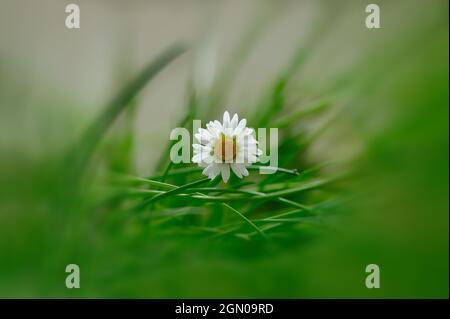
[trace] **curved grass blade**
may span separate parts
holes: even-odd
[[[222,203],[222,207],[223,206],[227,208],[236,214],[244,220],[253,228],[264,238],[267,239],[267,238],[266,234],[249,219],[244,215],[240,212],[229,205],[225,203]]]
[[[198,187],[200,188],[193,188],[189,189],[189,191],[200,192],[208,192],[227,193],[247,194],[250,195],[265,195],[265,193],[263,193],[255,191],[238,189],[226,188],[203,187]]]
[[[72,179],[79,180],[85,166],[92,154],[95,148],[109,127],[118,116],[149,81],[153,78],[171,62],[186,50],[184,46],[177,44],[164,51],[154,60],[116,96],[111,101],[105,108],[103,112],[92,123],[88,128],[75,149],[74,157],[75,161],[74,169]]]
[[[297,193],[308,190],[311,190],[320,187],[333,181],[333,179],[323,179],[319,180],[315,180],[293,188],[284,190],[277,191],[270,193],[268,193],[264,196],[257,197],[263,199],[276,198]]]
[[[252,165],[247,167],[248,170],[252,171],[256,171],[260,169],[275,170],[278,172],[296,176],[300,175],[300,171],[299,173],[297,169],[289,169],[278,167],[274,167],[262,165]],[[198,172],[199,172],[204,169],[203,168],[194,166],[190,167],[186,167],[172,170],[170,172],[166,173],[165,177],[170,177],[182,175],[186,175]],[[162,174],[148,177],[148,179],[152,179],[153,180],[158,179],[162,179],[164,176],[165,172]]]
[[[294,207],[299,208],[304,211],[311,214],[315,214],[314,213],[313,209],[305,205],[287,199],[282,197],[280,197],[276,199],[278,200],[276,201],[281,202],[287,204]]]
[[[287,169],[279,167],[275,167],[262,165],[252,165],[246,168],[249,170],[253,170],[251,171],[258,170],[264,170],[277,172],[281,172],[287,174],[296,176],[300,174],[297,169]]]
[[[174,189],[178,188],[178,186],[160,181],[138,177],[137,176],[125,175],[119,175],[118,177],[119,181],[121,179],[125,181],[126,182],[138,182],[147,184],[151,186],[165,188],[171,190],[169,189]]]
[[[330,102],[327,100],[319,100],[312,103],[291,114],[288,114],[271,124],[272,126],[280,128],[285,128],[297,123],[297,121],[308,115],[314,114],[322,111],[326,109],[330,106]]]
[[[205,183],[206,182],[211,181],[211,179],[207,178],[199,180],[198,180],[194,182],[190,183],[184,185],[168,191],[157,195],[148,199],[142,204],[141,208],[143,208],[150,204],[154,203],[166,197],[176,195],[185,190],[194,186]]]

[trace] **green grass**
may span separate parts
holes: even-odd
[[[416,2],[401,25],[396,25],[405,8],[385,2],[383,29],[369,33],[348,27],[347,21],[358,21],[351,5],[336,7],[325,2],[307,35],[292,46],[291,57],[250,105],[246,105],[240,116],[247,118],[249,127],[277,127],[279,131],[279,167],[275,174],[260,174],[261,162],[249,167],[250,175],[242,180],[233,175],[227,185],[218,178],[211,180],[205,178],[195,164],[173,164],[169,158],[169,133],[157,143],[165,145],[149,176],[141,176],[133,169],[135,108],[142,107],[139,93],[157,81],[160,73],[187,49],[177,45],[166,49],[119,89],[96,117],[88,120],[81,135],[59,130],[64,146],[36,158],[28,154],[27,146],[19,144],[20,131],[7,126],[12,146],[0,165],[0,173],[7,181],[0,191],[3,195],[0,250],[0,297],[193,297],[286,297],[290,298],[331,297],[448,297],[448,50],[448,16],[443,14],[446,2],[429,6]],[[213,120],[223,113],[233,82],[255,46],[270,27],[270,14],[249,22],[231,55],[224,59],[217,77],[207,91],[196,87],[192,78],[187,82],[187,102],[179,108],[177,125],[191,129],[192,119]],[[371,263],[380,264],[382,290],[369,290],[364,287],[365,266]],[[70,262],[81,266],[81,290],[69,290],[64,287],[65,267]],[[49,138],[25,137],[41,145],[55,133],[46,129],[54,113],[46,114],[43,110],[35,119],[42,122],[42,135]],[[334,60],[347,55],[346,46],[354,48],[351,63],[329,72]],[[0,88],[0,101],[6,105],[21,105],[21,100],[10,100],[11,88]],[[5,110],[5,116],[17,112],[23,120],[29,110]],[[69,124],[72,117],[60,115],[57,120]],[[329,42],[335,45],[335,53],[326,48]],[[0,76],[1,83],[15,83]],[[320,60],[320,67],[314,67],[314,60]],[[113,124],[120,121],[124,124],[121,128]]]

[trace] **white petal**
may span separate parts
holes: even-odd
[[[243,169],[245,169],[245,166],[243,164],[233,163],[230,165],[232,170],[235,174],[237,176],[240,178],[242,178],[243,174],[242,176]]]
[[[194,154],[196,153],[207,152],[211,152],[211,148],[208,146],[203,145],[199,144],[192,144],[194,152]]]
[[[211,140],[213,136],[211,135],[209,131],[202,128],[199,128],[198,133],[197,132],[194,136],[197,140],[199,143],[203,144],[207,144]]]
[[[243,139],[236,139],[236,141],[240,148],[252,148],[256,149],[257,148],[257,144],[255,140],[247,139],[249,138],[245,138]]]
[[[212,162],[213,160],[212,156],[207,152],[201,152],[203,153],[199,153],[193,156],[192,161],[194,163],[206,163],[208,164]]]
[[[215,120],[213,124],[215,127],[216,133],[217,131],[217,136],[220,137],[220,136],[223,132],[224,131],[224,127],[221,125],[223,124],[216,120]]]
[[[220,122],[216,120],[216,121],[212,122],[214,121],[209,122],[206,126],[208,130],[213,137],[214,138],[218,138],[222,132],[223,130],[222,126]]]
[[[229,127],[228,128],[224,128],[223,132],[226,136],[231,137],[233,136],[233,130],[234,132],[233,128]]]
[[[194,163],[198,163],[202,162],[201,157],[201,153],[194,155],[192,159],[193,164]]]
[[[225,111],[223,117],[223,127],[225,128],[230,127],[230,117],[228,111]]]
[[[207,176],[212,179],[218,175],[220,171],[220,166],[214,163],[210,163],[202,172],[202,174]]]
[[[236,114],[234,114],[233,118],[232,118],[230,123],[230,127],[234,129],[233,130],[237,127],[239,119],[238,121],[238,115]]]
[[[221,167],[221,172],[223,181],[226,183],[228,182],[230,175],[230,169],[229,165],[226,164],[222,164]]]
[[[194,155],[192,159],[192,162],[195,163],[199,163],[203,162],[203,153],[199,153],[195,155]]]
[[[246,119],[242,119],[239,123],[235,129],[233,133],[234,135],[238,135],[241,134],[246,126]]]
[[[217,137],[217,133],[214,126],[213,127],[213,122],[210,122],[206,124],[206,127],[211,136],[216,137]]]
[[[243,131],[244,135],[251,135],[253,133],[253,129],[249,128],[245,128],[244,133]]]
[[[214,159],[215,158],[208,153],[203,153],[203,162],[207,164],[213,163]]]
[[[192,144],[192,145],[194,152],[197,151],[199,151],[200,153],[202,145],[198,144]]]
[[[245,163],[245,159],[243,155],[244,154],[238,154],[235,159],[234,163],[240,164],[244,164]]]

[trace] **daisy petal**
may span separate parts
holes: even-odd
[[[219,133],[220,132],[217,132],[216,128],[213,122],[212,121],[206,124],[206,126],[207,130],[211,136],[214,136],[212,137],[217,138]]]
[[[233,118],[232,118],[230,123],[230,127],[234,129],[237,127],[238,123],[238,115],[236,114],[234,114]]]
[[[253,134],[253,129],[249,128],[245,128],[244,131],[244,135],[249,135]]]
[[[211,148],[208,146],[203,145],[199,144],[192,144],[194,152],[195,153],[207,152],[211,152]]]
[[[219,173],[219,171],[220,167],[216,164],[214,163],[210,163],[202,172],[202,174],[207,176],[212,179],[216,177]]]
[[[230,175],[230,169],[229,165],[226,164],[222,164],[221,167],[221,172],[223,181],[226,183],[228,182]]]
[[[202,161],[202,153],[201,153],[194,155],[192,159],[192,162],[195,163],[201,163]]]
[[[223,117],[223,127],[225,128],[230,127],[230,117],[228,111],[225,111]]]
[[[243,177],[242,172],[245,167],[243,164],[233,163],[230,165],[232,170],[237,177],[241,178]]]
[[[198,133],[194,134],[194,136],[200,144],[205,144],[209,143],[212,138],[212,136],[208,130],[201,128],[199,128]]]
[[[246,119],[242,119],[239,123],[235,129],[233,134],[236,135],[238,135],[242,133],[246,125]]]

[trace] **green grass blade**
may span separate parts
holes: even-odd
[[[176,195],[187,189],[191,188],[194,186],[205,183],[209,181],[211,181],[211,179],[207,178],[199,180],[198,180],[194,182],[190,183],[184,185],[171,190],[157,195],[145,201],[144,202],[142,206],[143,207],[167,197],[171,196]]]
[[[177,44],[165,50],[154,60],[135,78],[119,92],[105,108],[103,112],[92,123],[88,128],[82,138],[79,144],[75,149],[75,169],[73,177],[77,180],[80,176],[84,168],[97,145],[110,126],[118,116],[149,81],[153,78],[171,62],[186,50],[184,46]]]
[[[328,108],[330,105],[329,101],[325,100],[320,100],[314,102],[291,114],[286,115],[281,118],[273,123],[271,123],[272,126],[280,128],[285,128],[290,126],[294,124],[299,120],[306,116],[313,114],[318,113]]]
[[[244,215],[240,212],[229,205],[225,203],[222,203],[222,207],[223,206],[227,208],[236,214],[240,217],[253,228],[264,238],[267,238],[266,234],[249,219]]]

